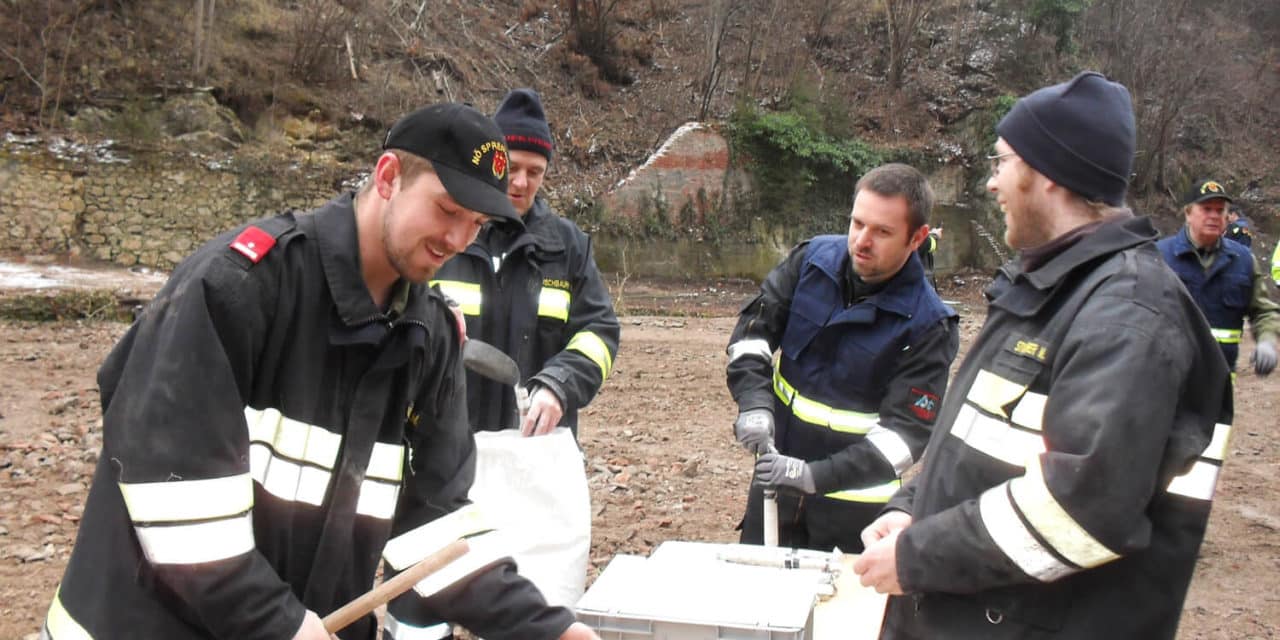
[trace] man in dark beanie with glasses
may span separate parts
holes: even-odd
[[[1123,206],[1135,147],[1135,121],[1127,88],[1089,71],[1022,98],[997,126],[993,171],[986,185],[1005,214],[1006,242],[1020,254],[1000,269],[987,292],[989,316],[947,391],[918,476],[894,497],[878,520],[862,533],[867,547],[854,566],[863,583],[891,595],[880,637],[894,639],[972,638],[1173,639],[1206,524],[1231,425],[1229,370],[1201,313],[1155,247],[1156,230]]]
[[[576,436],[578,414],[595,396],[611,372],[617,354],[620,329],[608,291],[596,265],[589,236],[570,221],[553,211],[539,192],[553,156],[554,144],[539,95],[530,88],[513,89],[500,104],[494,117],[504,136],[510,158],[507,196],[524,224],[489,224],[469,247],[442,268],[433,283],[458,303],[465,318],[468,335],[494,345],[516,360],[530,395],[528,412],[520,416],[511,388],[476,374],[468,374],[467,393],[471,425],[478,430],[520,429],[526,435],[546,434],[559,425],[571,428]]]

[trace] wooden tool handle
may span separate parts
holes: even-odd
[[[324,628],[331,634],[335,633],[411,588],[424,578],[435,572],[467,553],[469,546],[465,539],[458,539],[412,566],[333,612],[323,618]]]

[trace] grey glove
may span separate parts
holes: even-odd
[[[1263,377],[1269,375],[1275,368],[1277,364],[1277,351],[1274,342],[1268,341],[1264,341],[1256,344],[1251,360],[1256,374]]]
[[[788,489],[808,495],[815,493],[816,489],[812,472],[806,462],[800,459],[775,453],[766,453],[758,458],[755,467],[755,476],[753,483],[768,489]]]
[[[734,425],[734,434],[738,442],[742,444],[747,450],[757,455],[763,454],[773,449],[774,421],[772,413],[767,409],[751,409],[740,413]]]

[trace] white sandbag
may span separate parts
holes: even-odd
[[[550,603],[572,608],[584,592],[589,558],[591,521],[590,498],[582,454],[569,429],[561,427],[546,436],[522,437],[517,430],[476,432],[477,458],[476,478],[469,497],[508,534],[506,538],[513,541],[512,554],[518,563],[518,572],[536,584]]]

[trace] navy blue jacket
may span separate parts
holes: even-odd
[[[1181,280],[1208,321],[1212,331],[1231,369],[1235,370],[1244,321],[1248,314],[1254,286],[1253,260],[1250,249],[1228,238],[1221,239],[1214,261],[1206,271],[1195,254],[1196,250],[1185,227],[1176,234],[1162,239],[1156,243],[1164,260]]]

